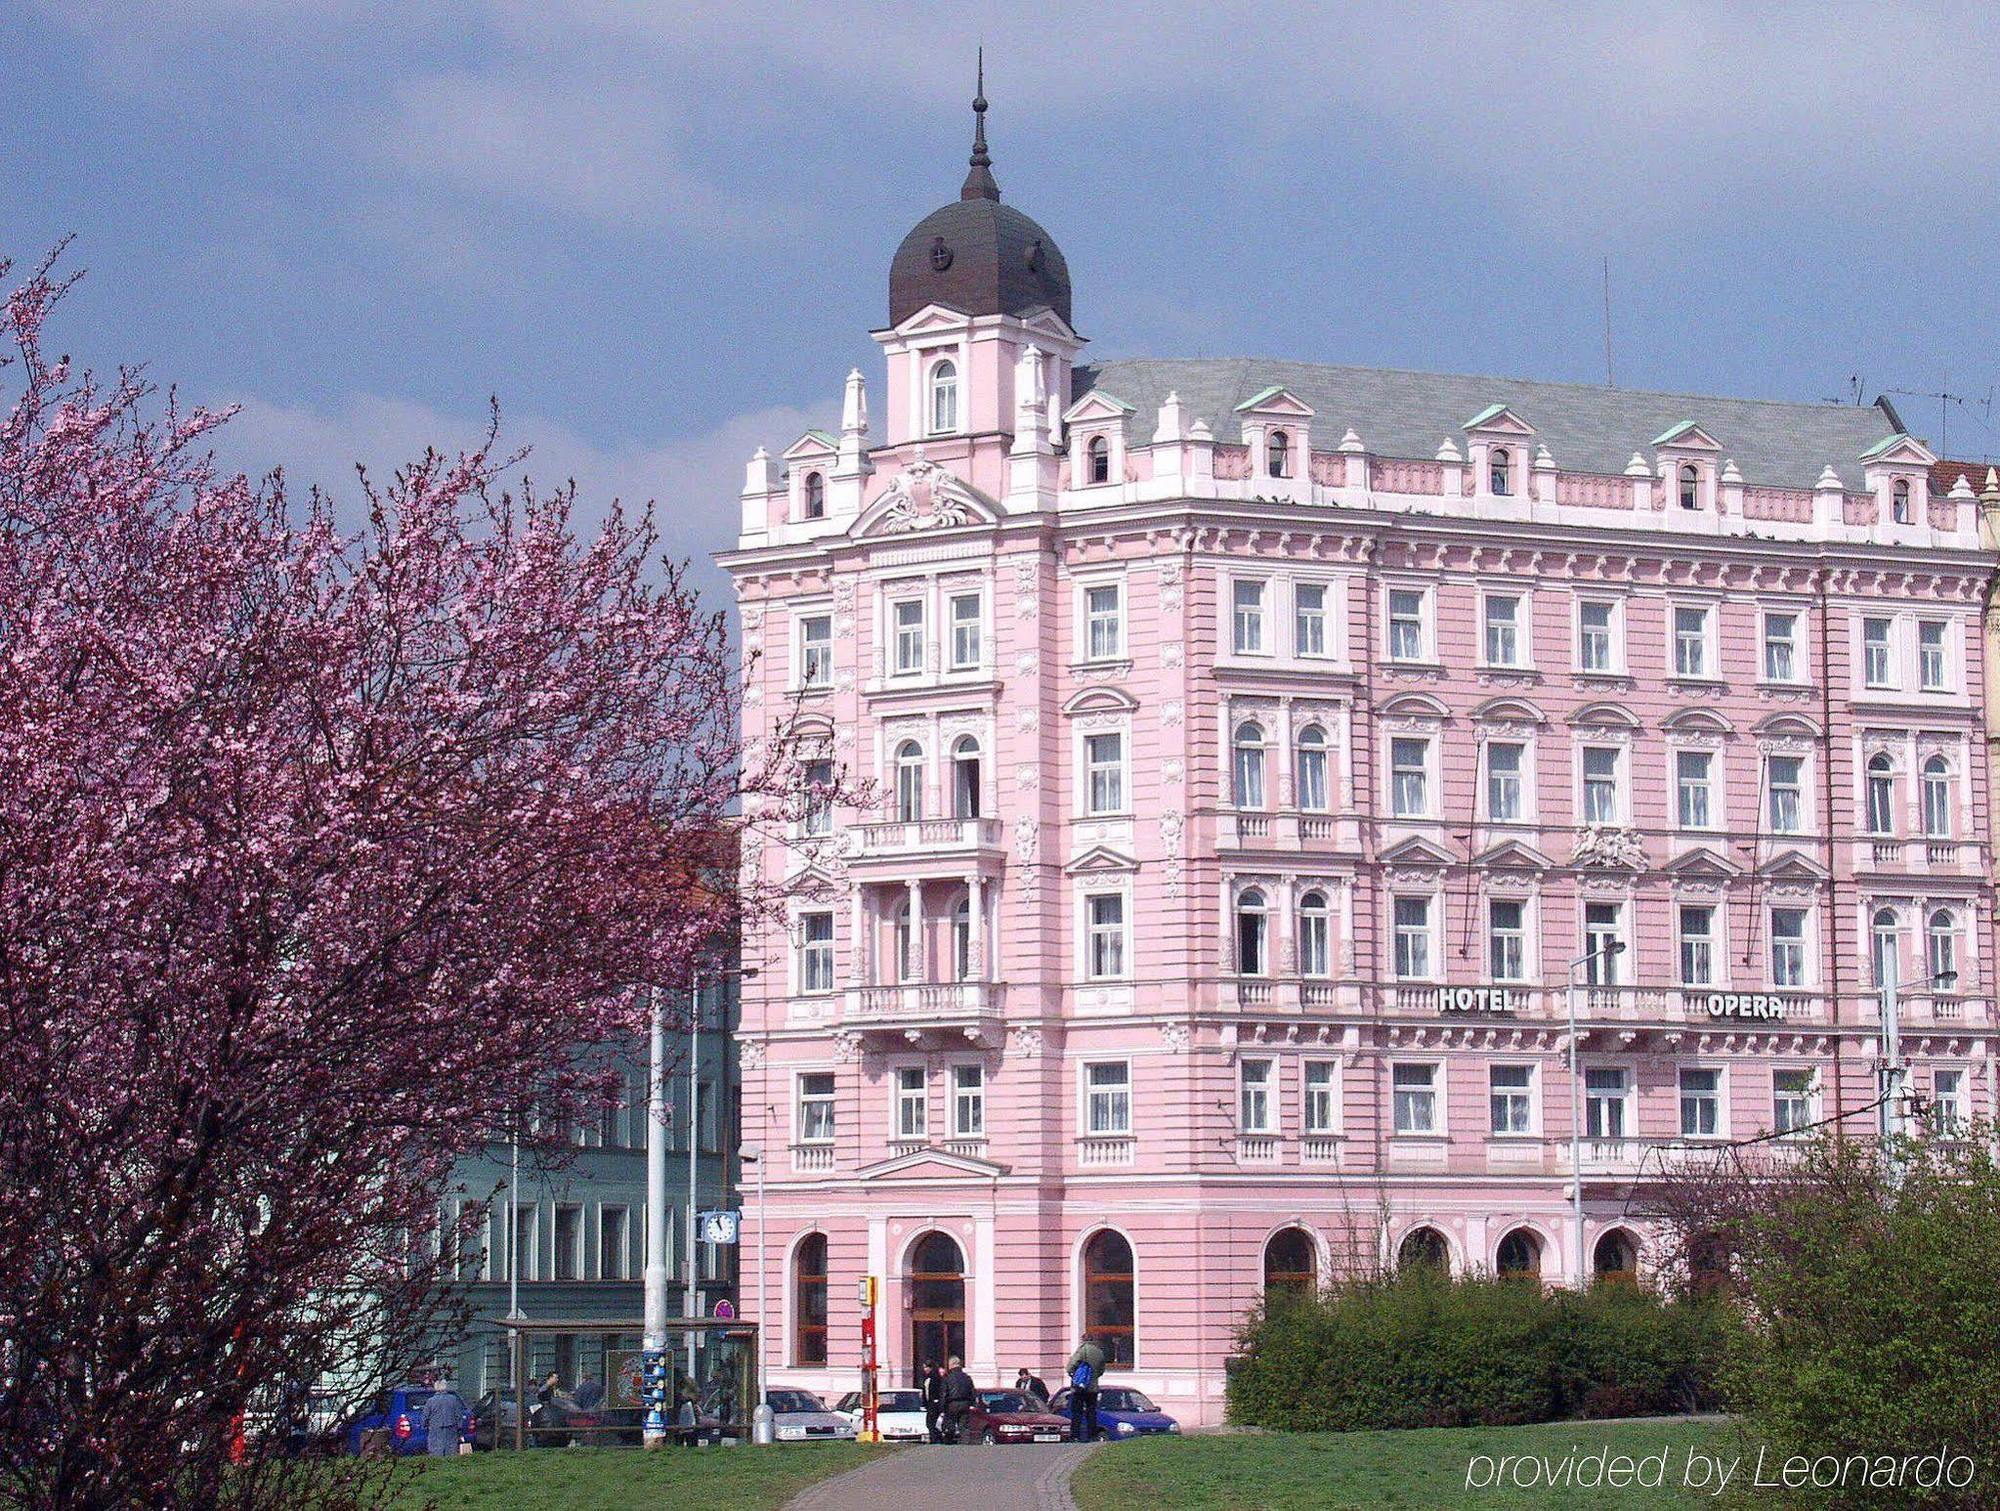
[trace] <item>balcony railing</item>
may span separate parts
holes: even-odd
[[[860,1018],[911,1018],[983,1015],[997,1011],[998,984],[979,981],[945,983],[913,983],[855,988],[852,1006],[853,1015]]]
[[[1340,1137],[1333,1135],[1306,1135],[1301,1142],[1301,1161],[1308,1164],[1334,1164],[1340,1161]]]
[[[1237,1159],[1239,1163],[1252,1164],[1276,1164],[1279,1159],[1279,1141],[1275,1136],[1244,1134],[1237,1138]]]
[[[792,1167],[795,1173],[829,1173],[834,1167],[834,1150],[831,1145],[821,1144],[793,1145],[791,1149]]]
[[[1001,821],[994,818],[936,818],[905,822],[899,821],[869,823],[856,826],[861,855],[866,856],[904,855],[1001,847],[1003,841]]]
[[[1085,1136],[1076,1141],[1077,1166],[1084,1168],[1118,1167],[1131,1165],[1135,1162],[1136,1142],[1131,1136]]]

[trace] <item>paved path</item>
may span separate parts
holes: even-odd
[[[1068,1479],[1082,1459],[1101,1445],[1018,1445],[986,1446],[917,1445],[819,1483],[792,1501],[787,1511],[993,1511],[1075,1511]]]

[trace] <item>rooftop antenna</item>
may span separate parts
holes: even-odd
[[[1616,387],[1613,369],[1611,317],[1611,302],[1608,252],[1603,256],[1603,319],[1606,383],[1607,387]]]
[[[1964,409],[1969,407],[1980,412],[1982,419],[1990,422],[1992,412],[1993,394],[1992,388],[1984,399],[1951,391],[1948,371],[1941,373],[1941,388],[1937,391],[1919,391],[1903,389],[1886,390],[1891,395],[1936,399],[1940,407],[1940,421],[1936,452],[1941,457],[1948,454],[1947,436],[1949,415],[1953,407]]]

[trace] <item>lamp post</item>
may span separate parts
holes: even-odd
[[[1582,1128],[1581,1107],[1581,1084],[1577,1014],[1577,970],[1601,958],[1609,959],[1624,953],[1627,947],[1623,940],[1610,939],[1601,948],[1592,950],[1569,963],[1567,993],[1571,1116],[1572,1210],[1572,1276],[1575,1288],[1581,1292],[1585,1283],[1584,1230],[1581,1159]]]
[[[1901,1145],[1905,1135],[1905,1095],[1903,1089],[1905,1075],[1900,1042],[1900,992],[1895,958],[1882,955],[1881,1013],[1884,1062],[1883,1077],[1882,1129],[1886,1148],[1887,1170],[1892,1186],[1900,1186],[1905,1168]],[[1917,984],[1919,990],[1937,987],[1950,991],[1959,977],[1955,969],[1936,972]]]
[[[766,1233],[764,1195],[764,1160],[762,1146],[739,1148],[737,1155],[739,1163],[755,1166],[755,1201],[757,1209],[757,1246],[758,1250],[757,1279],[757,1319],[760,1356],[758,1360],[759,1376],[761,1380],[764,1362],[761,1356],[768,1319],[767,1294],[767,1271],[764,1261]]]
[[[664,1061],[665,1057],[665,1022],[659,991],[648,988],[649,1070],[647,1105],[647,1210],[643,1348],[652,1354],[665,1352],[667,1319],[666,1174]],[[645,1418],[644,1445],[651,1450],[665,1446],[666,1426],[649,1411]]]

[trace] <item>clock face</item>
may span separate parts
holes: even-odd
[[[705,1240],[712,1243],[733,1243],[737,1236],[737,1217],[733,1212],[707,1213],[704,1223],[703,1235]]]

